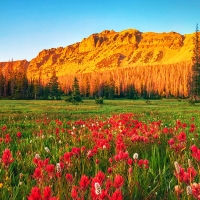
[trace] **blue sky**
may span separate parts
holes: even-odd
[[[29,61],[38,55],[38,53],[44,49],[63,47],[78,42],[94,33],[102,32],[104,30],[111,30],[120,31],[131,28],[136,29],[142,32],[168,32],[173,31],[185,34],[195,32],[196,24],[200,22],[200,0],[114,0],[0,0],[0,62],[3,61],[27,59]]]

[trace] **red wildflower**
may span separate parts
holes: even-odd
[[[31,193],[28,197],[27,196],[28,200],[42,200],[42,198],[40,190],[38,187],[33,187],[31,191]]]
[[[106,198],[108,195],[106,191],[104,190],[102,190],[100,196],[99,195],[100,199],[104,200],[105,198],[106,200]]]
[[[148,168],[149,161],[146,159],[145,160],[144,158],[143,163],[146,169],[147,168]]]
[[[138,166],[141,167],[143,166],[143,160],[141,159],[139,160],[138,161]]]
[[[200,161],[200,149],[199,149],[194,145],[193,144],[190,148],[192,152],[192,154],[191,154],[194,159],[195,157],[196,161]]]
[[[131,175],[133,171],[133,168],[131,166],[128,170],[128,174]]]
[[[81,149],[79,148],[73,147],[71,151],[72,154],[75,155],[80,155],[81,151]]]
[[[111,174],[113,170],[112,169],[110,166],[107,170],[109,174]]]
[[[118,188],[113,194],[110,199],[111,200],[122,200],[123,198],[122,193]]]
[[[64,153],[64,154],[63,158],[64,156],[64,161],[68,163],[68,161],[69,163],[72,155],[72,153],[71,152],[68,152]]]
[[[99,171],[95,177],[96,177],[100,185],[102,185],[105,179],[105,174],[103,172]]]
[[[184,183],[189,184],[194,180],[194,176],[195,177],[197,173],[196,171],[193,167],[189,167],[188,166],[187,171],[179,165],[178,168],[177,170],[176,168],[175,174],[176,178],[181,182],[186,182]]]
[[[5,124],[4,127],[3,125],[1,129],[3,130],[1,131],[5,131],[7,128]]]
[[[108,178],[106,181],[106,190],[109,190],[110,189],[112,185],[112,181]]]
[[[195,130],[195,124],[190,124],[190,128],[189,132],[194,132]]]
[[[128,165],[132,165],[133,161],[133,159],[129,158],[128,157],[127,163]]]
[[[185,132],[181,132],[177,137],[177,139],[181,142],[182,142],[186,141],[186,133]]]
[[[21,138],[22,134],[21,132],[17,132],[16,136],[19,138]]]
[[[12,140],[9,134],[6,134],[5,141],[5,143],[10,143]]]
[[[117,189],[123,186],[124,182],[124,178],[120,175],[116,175],[114,179],[114,187]]]
[[[163,128],[162,132],[166,134],[169,133],[169,129],[166,127],[164,128]]]
[[[175,144],[174,138],[170,138],[172,139],[168,140],[168,144],[171,145]]]
[[[85,175],[82,175],[81,180],[80,178],[79,184],[82,190],[85,190],[88,186],[90,182],[89,178]]]
[[[43,200],[49,200],[49,199],[51,196],[51,188],[48,186],[46,186],[43,191]]]
[[[189,176],[189,182],[192,182],[194,178],[197,174],[196,170],[192,167],[188,167],[187,172]]]
[[[193,153],[197,153],[199,149],[194,145],[193,144],[190,148]]]
[[[42,174],[42,169],[38,167],[36,168],[35,169],[35,170],[33,174],[33,179],[34,177],[37,181],[38,180],[42,179],[43,175]]]
[[[109,158],[109,162],[112,163],[113,162],[112,158]]]
[[[197,199],[199,199],[200,195],[200,183],[193,183],[191,186],[193,198],[194,197]]]
[[[100,159],[96,159],[95,163],[98,165],[100,161],[98,160]]]
[[[75,199],[78,197],[77,187],[75,186],[74,185],[71,191],[71,196],[74,200]]]
[[[50,179],[54,177],[55,170],[55,166],[52,164],[48,164],[45,168],[45,169],[47,172]]]
[[[72,183],[73,179],[73,178],[72,174],[67,174],[65,175],[67,182]]]
[[[3,164],[4,162],[5,167],[8,167],[14,160],[12,157],[11,151],[9,149],[5,149],[3,153],[2,158],[1,157]]]

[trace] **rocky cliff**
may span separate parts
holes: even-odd
[[[48,78],[52,75],[52,71],[56,70],[58,76],[62,76],[69,74],[85,73],[102,70],[103,71],[117,68],[132,67],[140,65],[169,64],[179,63],[185,61],[189,61],[192,59],[194,46],[194,34],[182,35],[176,32],[162,33],[147,32],[143,33],[137,30],[129,29],[121,32],[109,31],[107,30],[97,34],[93,34],[87,38],[84,38],[82,41],[66,47],[53,48],[48,50],[41,51],[36,58],[32,59],[29,64],[27,61],[17,61],[19,62],[18,66],[26,66],[28,78],[37,78],[40,74],[44,78]],[[6,64],[0,63],[0,67],[4,67]]]
[[[20,60],[16,61],[2,62],[0,62],[0,69],[2,72],[4,76],[9,73],[12,73],[14,71],[20,71],[22,72],[27,71],[28,65],[29,67],[29,62],[26,60]]]

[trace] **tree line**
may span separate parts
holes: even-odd
[[[179,98],[186,98],[191,97],[195,99],[200,96],[200,57],[199,32],[198,25],[197,23],[196,34],[194,40],[194,56],[192,61],[165,65],[143,65],[124,68],[118,68],[114,70],[104,71],[99,70],[95,72],[57,77],[55,70],[49,80],[43,80],[40,75],[38,79],[28,80],[25,69],[20,71],[12,69],[12,62],[9,63],[9,66],[4,73],[0,70],[0,98],[21,99],[61,99],[61,95],[68,95],[72,100],[80,97],[89,98],[104,98],[108,99],[121,98],[135,99],[139,98],[152,99],[158,99],[162,97],[168,98],[172,97]]]
[[[62,91],[60,87],[60,85],[58,81],[58,76],[57,78],[56,74],[54,70],[52,76],[50,79],[47,84],[44,84],[42,79],[41,78],[32,80],[28,80],[25,70],[13,70],[12,66],[12,62],[11,60],[9,68],[5,73],[4,75],[2,71],[0,71],[0,98],[19,99],[57,99],[57,100],[61,99]]]
[[[190,86],[192,82],[192,64],[188,62],[166,65],[138,66],[113,70],[83,74],[69,75],[61,77],[57,77],[55,70],[49,80],[43,80],[40,75],[38,79],[28,80],[26,75],[26,71],[18,71],[11,70],[4,74],[0,71],[0,98],[21,99],[61,99],[61,95],[66,95],[71,96],[73,93],[74,84],[78,85],[80,96],[86,98],[97,98],[102,97],[107,99],[122,98],[135,99],[139,98],[152,99],[157,99],[163,97],[168,98],[172,97],[179,98],[186,98],[190,96],[191,89]],[[199,80],[198,76],[196,80]],[[198,82],[196,85],[200,85]],[[12,66],[12,61],[10,65]]]

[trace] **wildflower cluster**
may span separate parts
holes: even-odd
[[[200,151],[197,146],[198,142],[198,137],[194,137],[198,128],[193,124],[187,124],[177,120],[175,126],[169,127],[164,126],[161,120],[150,122],[139,121],[139,116],[132,114],[121,114],[103,118],[99,117],[92,119],[72,121],[68,121],[59,119],[51,120],[46,118],[37,120],[31,125],[32,129],[17,126],[14,131],[8,125],[3,125],[0,130],[1,136],[0,143],[1,157],[0,164],[3,168],[0,172],[0,176],[3,177],[0,181],[0,198],[11,198],[14,196],[19,199],[26,198],[30,200],[57,200],[72,199],[77,200],[81,199],[106,200],[135,199],[149,199],[164,198],[165,189],[172,196],[174,195],[179,197],[185,194],[191,195],[195,198],[199,198],[200,192],[198,180],[198,166],[200,158]],[[163,176],[166,174],[170,177],[174,177],[175,193],[166,189]],[[185,157],[191,157],[191,161],[196,164],[185,167],[184,162]],[[176,158],[179,161],[175,163],[175,170],[171,173],[171,165]],[[12,186],[16,188],[11,190]]]

